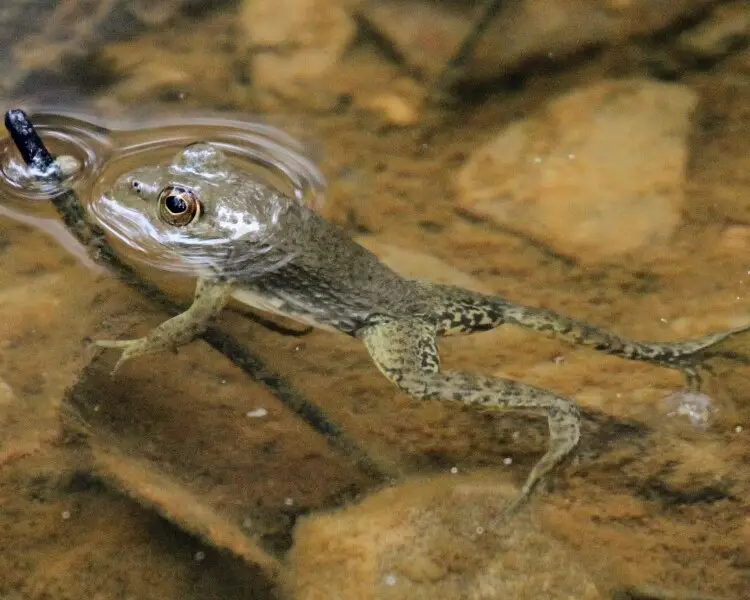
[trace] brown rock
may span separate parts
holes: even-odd
[[[691,115],[696,103],[696,95],[685,86],[632,80],[601,83],[557,99],[534,117],[511,125],[472,154],[456,177],[455,184],[459,206],[468,212],[529,236],[585,263],[619,260],[623,254],[666,243],[680,222]]]
[[[151,508],[172,522],[217,548],[227,550],[263,571],[271,582],[278,577],[281,567],[277,560],[263,551],[261,547],[241,530],[240,526],[228,519],[202,498],[195,495],[168,476],[153,468],[149,461],[135,459],[103,448],[95,444],[92,449],[96,472],[114,487],[144,506]]]
[[[338,61],[354,35],[355,27],[343,0],[253,0],[245,2],[240,14],[239,22],[249,37],[253,50],[253,83],[261,88],[294,95],[307,82],[313,82]]]
[[[543,532],[539,525],[524,511],[508,520],[499,519],[503,508],[517,491],[487,477],[446,475],[385,490],[342,512],[305,519],[297,528],[290,560],[296,574],[292,587],[295,600],[383,599],[434,600],[463,598],[475,600],[512,599],[516,600],[563,599],[593,600],[601,598],[586,572],[573,560],[565,547]]]
[[[419,110],[415,103],[400,95],[392,93],[384,93],[368,99],[364,102],[365,107],[379,113],[383,116],[385,122],[392,126],[405,127],[412,126],[418,123],[420,116]]]
[[[483,80],[499,77],[532,60],[558,61],[588,47],[620,43],[633,36],[650,34],[668,26],[678,19],[694,15],[714,2],[709,0],[524,0],[516,2],[508,2],[486,31],[470,59],[464,77],[471,80]],[[390,41],[409,64],[433,76],[439,74],[477,20],[480,8],[487,2],[444,2],[433,0],[366,0],[360,9],[363,16],[380,34]]]
[[[719,245],[720,249],[729,254],[745,255],[750,249],[750,227],[745,225],[729,225],[723,231],[720,238]]]

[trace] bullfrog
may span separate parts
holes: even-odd
[[[505,324],[517,325],[610,355],[678,370],[686,376],[688,389],[698,389],[705,360],[722,356],[747,362],[746,356],[719,351],[716,344],[750,330],[750,325],[688,341],[656,343],[631,340],[546,309],[522,305],[505,298],[458,287],[403,278],[314,209],[236,166],[216,144],[198,141],[183,148],[170,163],[141,166],[118,177],[105,193],[106,198],[133,219],[120,219],[121,233],[158,234],[172,253],[194,253],[195,247],[208,249],[201,256],[193,300],[189,308],[138,339],[96,341],[97,346],[122,350],[115,371],[126,361],[178,347],[193,340],[217,317],[231,298],[258,309],[281,315],[309,325],[359,339],[382,374],[407,394],[417,399],[446,401],[492,411],[537,409],[546,413],[549,432],[549,448],[531,470],[510,509],[515,510],[529,499],[535,489],[574,449],[580,440],[581,420],[579,405],[571,398],[515,380],[442,369],[436,340],[442,337],[487,331]]]

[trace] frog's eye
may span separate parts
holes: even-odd
[[[201,205],[197,197],[193,191],[184,187],[175,185],[171,185],[164,188],[160,193],[158,199],[158,214],[160,219],[167,224],[178,227],[186,226],[200,216],[201,209]]]

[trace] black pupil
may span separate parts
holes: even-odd
[[[179,196],[175,195],[168,195],[165,201],[165,206],[171,213],[176,214],[184,213],[187,209],[187,204],[183,198]]]

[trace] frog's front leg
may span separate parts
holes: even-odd
[[[417,398],[458,402],[485,410],[540,409],[547,412],[550,436],[549,449],[533,468],[527,478],[519,495],[507,510],[513,511],[528,499],[539,482],[554,470],[571,452],[579,441],[581,420],[579,408],[574,401],[545,390],[511,380],[451,371],[441,371],[436,343],[437,325],[427,318],[398,319],[381,317],[357,333],[381,372],[404,391]]]
[[[98,346],[108,348],[122,348],[123,352],[112,372],[112,375],[129,359],[166,350],[174,350],[191,341],[205,330],[212,320],[219,314],[226,304],[232,291],[232,283],[202,278],[197,281],[193,302],[187,310],[166,321],[141,338],[129,340],[100,340],[93,342]]]

